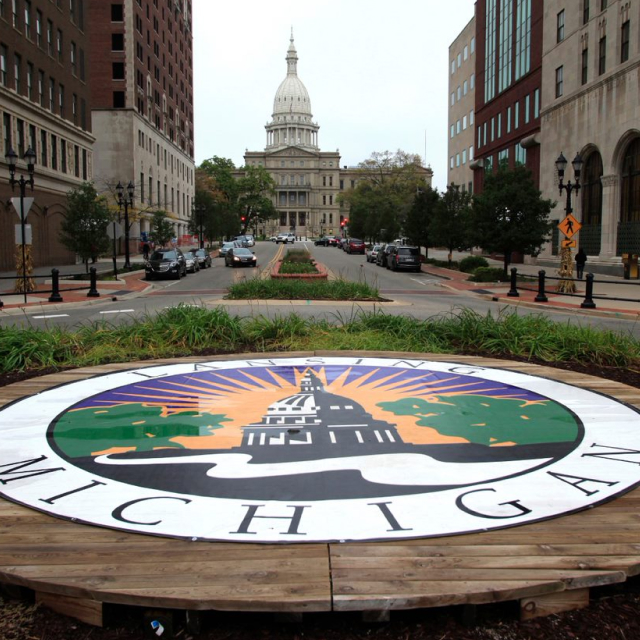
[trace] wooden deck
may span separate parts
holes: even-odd
[[[38,599],[88,622],[101,625],[103,603],[199,610],[299,612],[312,611],[376,611],[519,600],[523,618],[587,605],[590,587],[623,582],[640,571],[640,488],[606,504],[573,515],[497,531],[429,539],[371,543],[276,545],[194,542],[135,534],[72,523],[0,499],[0,582],[28,587],[36,591]],[[640,390],[612,382],[549,368],[505,361],[424,354],[426,358],[505,368],[554,379],[604,393],[640,408]],[[0,405],[54,386],[100,373],[150,364],[146,362],[83,369],[34,379],[0,389]]]

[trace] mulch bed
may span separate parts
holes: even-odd
[[[258,614],[232,614],[207,612],[202,615],[202,630],[196,633],[188,629],[178,615],[172,632],[168,629],[160,637],[190,640],[360,640],[364,638],[377,640],[640,640],[640,578],[631,578],[625,584],[591,590],[592,602],[588,608],[524,622],[518,622],[518,608],[515,602],[481,606],[468,611],[460,607],[393,612],[389,623],[373,624],[363,622],[358,614],[307,614],[301,622],[283,622],[274,616]],[[104,629],[89,626],[28,603],[28,593],[17,599],[15,589],[3,593],[0,589],[0,640],[135,640],[159,637],[153,634],[139,609],[120,607],[107,608],[107,623]],[[536,363],[609,379],[640,388],[640,372],[617,368],[606,368],[588,364]],[[32,374],[0,374],[0,386],[30,378]],[[469,620],[469,614],[475,613],[475,620]],[[40,371],[39,376],[55,371]]]

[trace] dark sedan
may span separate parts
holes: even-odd
[[[387,259],[391,250],[396,246],[392,244],[384,244],[380,249],[377,254],[376,261],[376,265],[386,267],[388,263]]]
[[[386,266],[393,271],[405,269],[417,272],[421,272],[421,261],[419,247],[401,246],[395,246],[392,249],[387,258],[387,262]]]
[[[228,250],[225,256],[225,266],[229,266],[233,267],[240,266],[245,266],[256,267],[257,263],[257,257],[249,249],[245,248],[234,247]]]
[[[154,251],[145,265],[145,276],[147,280],[162,277],[171,277],[177,279],[187,275],[187,269],[186,260],[181,250],[177,249],[159,249]]]

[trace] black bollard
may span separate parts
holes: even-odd
[[[545,294],[545,278],[546,272],[543,270],[539,270],[539,283],[538,294],[533,301],[540,302],[548,302],[548,298]]]
[[[585,299],[581,304],[581,308],[585,308],[592,309],[596,308],[596,304],[594,302],[592,298],[593,292],[593,287],[594,275],[590,272],[586,277],[586,286]]]
[[[63,299],[60,294],[59,283],[59,270],[55,268],[51,271],[52,279],[52,290],[51,295],[48,299],[49,302],[63,302]]]
[[[511,268],[511,287],[507,295],[509,297],[519,297],[519,293],[517,290],[517,268]]]
[[[97,271],[95,267],[90,267],[90,288],[87,297],[99,297],[100,295],[97,289]]]

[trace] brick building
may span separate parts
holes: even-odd
[[[186,234],[195,190],[193,91],[192,0],[86,0],[89,22],[92,105],[91,111],[92,127],[96,140],[94,148],[94,178],[98,189],[112,195],[118,182],[135,184],[135,210],[131,218],[131,250],[137,250],[139,238],[149,231],[151,213],[157,210],[165,210],[172,220],[177,238]]]
[[[15,225],[20,221],[8,199],[19,195],[18,186],[13,193],[8,182],[9,174],[5,156],[11,148],[19,155],[16,177],[27,173],[23,155],[31,147],[36,154],[34,191],[28,188],[26,195],[35,199],[27,220],[33,231],[32,255],[35,266],[71,262],[76,258],[57,239],[66,209],[66,192],[92,177],[92,150],[93,140],[89,111],[90,93],[87,81],[87,36],[85,30],[87,18],[83,0],[70,0],[55,3],[43,0],[0,1],[0,108],[3,152],[0,161],[0,270],[15,269]]]

